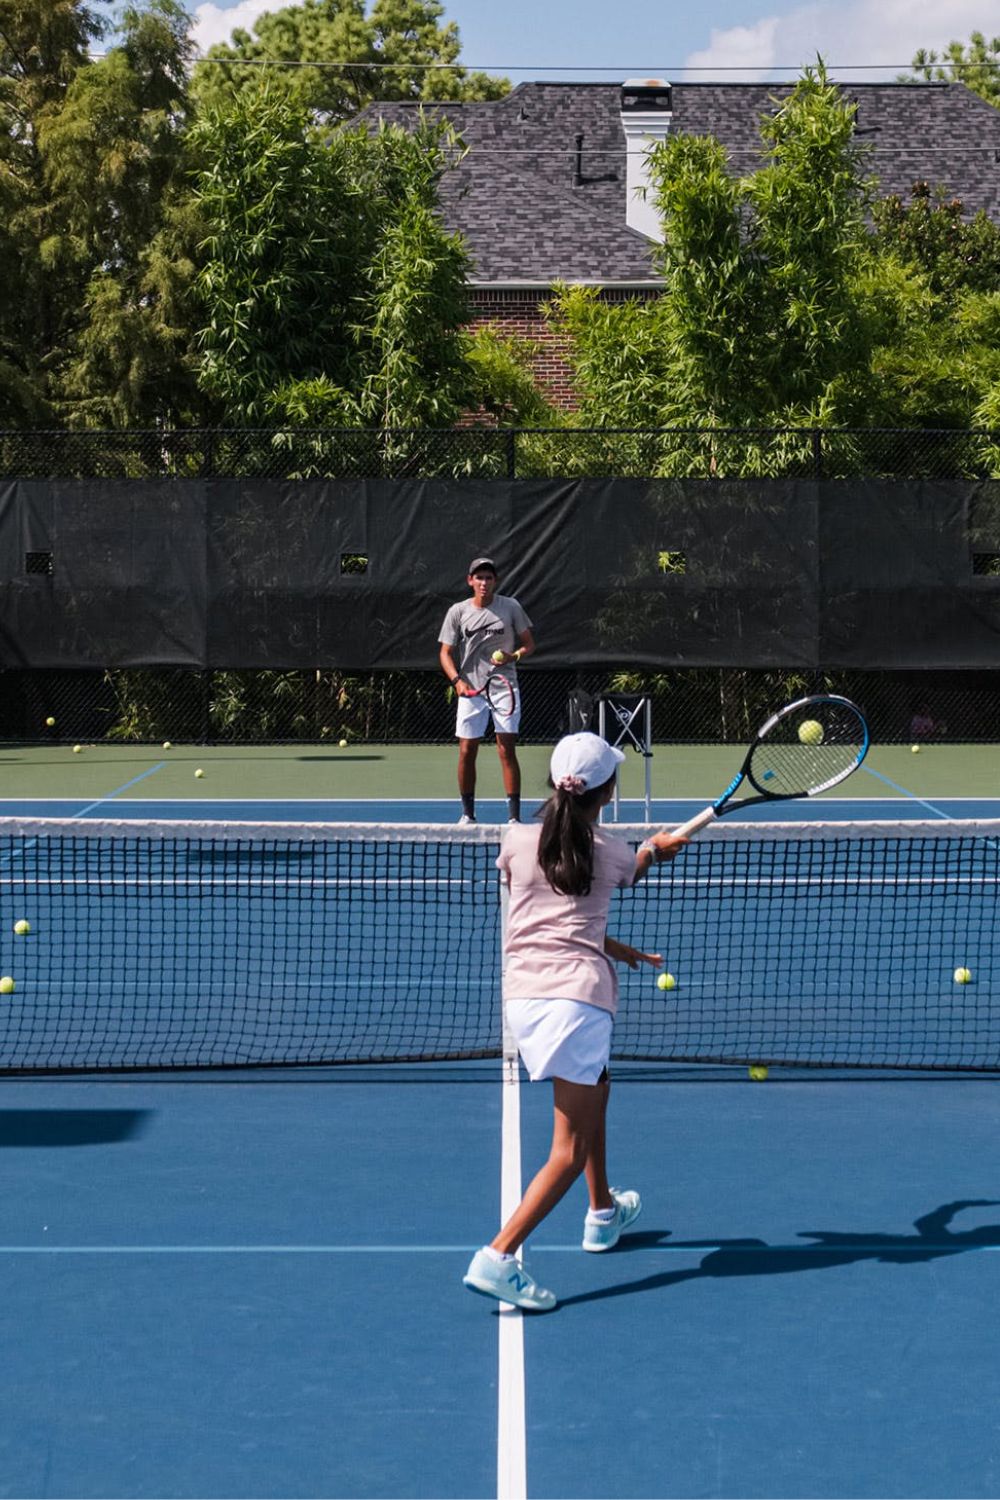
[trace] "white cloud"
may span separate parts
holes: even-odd
[[[797,69],[816,60],[817,53],[834,66],[836,77],[872,81],[897,77],[920,47],[941,52],[951,40],[966,41],[973,30],[984,31],[989,38],[1000,32],[1000,0],[939,0],[931,9],[918,15],[912,0],[848,0],[842,5],[823,0],[763,18],[753,25],[711,31],[709,46],[687,57],[686,66],[731,81],[754,81],[769,78],[792,79],[793,72],[773,73],[774,69],[785,64]],[[720,73],[722,67],[740,71]],[[882,71],[876,71],[872,64],[882,64]]]
[[[238,3],[227,8],[207,1],[194,8],[193,39],[199,51],[204,51],[216,43],[228,42],[232,31],[239,27],[251,32],[256,20],[261,14],[281,8],[281,0],[238,0]]]

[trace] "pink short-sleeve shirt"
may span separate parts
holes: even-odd
[[[618,1002],[618,980],[612,963],[603,949],[612,890],[633,885],[636,857],[628,845],[596,827],[594,837],[594,874],[590,894],[572,897],[551,889],[537,861],[540,825],[512,825],[505,833],[497,865],[509,880],[510,896],[505,942],[504,998],[566,998],[588,1003],[614,1013]]]

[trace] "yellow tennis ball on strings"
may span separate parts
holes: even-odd
[[[971,970],[963,966],[955,968],[953,979],[956,984],[967,984],[971,982],[972,976]]]
[[[27,935],[31,930],[29,922],[25,919],[21,919],[15,922],[13,930],[16,935]]]
[[[749,1077],[754,1081],[763,1081],[767,1079],[768,1075],[768,1068],[763,1065],[753,1065],[749,1067]]]
[[[676,986],[676,978],[670,973],[666,972],[659,975],[657,979],[657,987],[663,991],[673,990]]]
[[[494,664],[503,664],[505,654],[502,650],[498,650],[493,653],[491,659]]]
[[[0,994],[10,994],[14,992],[15,988],[15,982],[13,978],[9,976],[0,977]]]
[[[823,729],[820,723],[814,720],[805,720],[798,727],[798,737],[801,743],[812,745],[821,743],[823,739]]]

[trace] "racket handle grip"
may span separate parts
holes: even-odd
[[[716,820],[717,815],[713,807],[707,807],[693,818],[673,830],[674,834],[686,837],[691,837]]]

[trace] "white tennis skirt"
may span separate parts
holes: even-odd
[[[557,1077],[573,1083],[596,1084],[608,1065],[614,1017],[610,1012],[594,1005],[566,998],[517,998],[505,1002],[507,1026],[516,1042],[524,1065],[533,1081]]]

